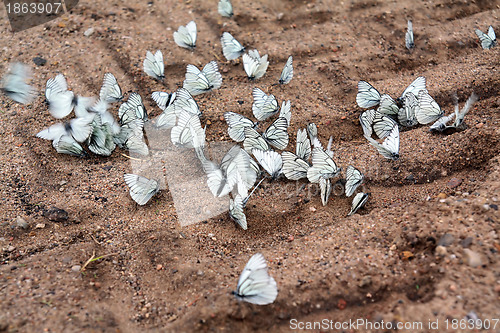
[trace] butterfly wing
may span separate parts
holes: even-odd
[[[232,112],[224,112],[224,118],[228,125],[228,133],[231,138],[232,139],[237,142],[242,142],[245,138],[245,134],[244,130],[248,127],[251,128],[255,128],[256,126],[253,121],[248,118],[236,113]]]
[[[410,50],[414,48],[415,47],[414,43],[413,28],[412,21],[410,20],[408,20],[407,33],[406,31],[405,40],[405,44],[407,49]]]
[[[428,124],[435,121],[443,116],[444,112],[426,90],[421,90],[418,95],[418,100],[419,106],[416,110],[415,116],[419,124]]]
[[[245,49],[230,33],[226,32],[224,32],[221,38],[221,43],[223,51],[223,53],[225,57],[228,61],[237,59],[238,58],[244,53]],[[219,4],[220,6],[220,1]]]
[[[279,175],[281,173],[283,162],[282,158],[280,154],[274,151],[269,150],[265,151],[260,149],[255,148],[252,149],[252,153],[255,157],[258,162],[268,173],[272,178],[272,179],[276,179]]]
[[[311,143],[309,138],[305,129],[299,129],[297,133],[296,152],[297,157],[298,157],[303,160],[306,161],[308,160],[311,154]]]
[[[363,181],[364,177],[362,173],[356,168],[350,165],[347,168],[346,174],[345,195],[349,198]]]
[[[143,67],[145,72],[150,76],[158,80],[162,80],[164,77],[164,65],[162,52],[158,49],[154,55],[149,51],[147,51],[146,58],[143,63]]]
[[[312,166],[308,169],[307,174],[308,180],[312,183],[318,183],[320,178],[320,177],[327,178],[331,178],[336,176],[340,171],[336,164],[323,148],[318,147],[313,149],[312,154]]]
[[[230,0],[220,0],[218,4],[218,11],[221,16],[228,17],[232,17],[233,15],[233,8]]]
[[[289,56],[280,76],[279,81],[280,84],[287,84],[292,80],[293,76],[293,60],[292,56]]]
[[[282,118],[280,117],[275,120],[266,130],[262,135],[265,140],[271,145],[280,150],[282,150],[286,148],[288,144],[289,138],[288,131],[287,133],[288,127],[288,123],[286,118]]]
[[[273,303],[276,298],[278,293],[276,281],[271,277],[269,275],[267,271],[267,265],[263,256],[259,253],[257,253],[249,260],[239,278],[236,293],[235,291],[236,296],[243,300],[254,304],[263,305]]]
[[[320,194],[323,207],[324,206],[326,206],[330,195],[331,193],[331,183],[330,179],[325,179],[327,178],[320,177],[319,182],[320,190]]]
[[[108,103],[112,103],[120,101],[123,99],[122,91],[115,77],[112,73],[105,73],[104,76],[103,83],[101,87],[100,94],[100,100],[104,101]]]
[[[270,94],[270,95],[265,94],[260,88],[254,88],[252,92],[253,97],[254,101],[253,100],[252,108],[253,114],[257,120],[262,121],[272,116],[278,112],[279,108],[278,103],[274,95]]]
[[[368,108],[380,104],[381,96],[377,89],[375,89],[372,85],[365,81],[358,81],[358,92],[356,98],[357,105],[363,108]]]
[[[232,220],[233,219],[243,230],[247,230],[247,223],[246,216],[244,213],[244,209],[243,198],[239,194],[235,196],[234,200],[230,198],[229,210],[229,214]]]
[[[286,178],[290,180],[296,180],[304,178],[307,178],[307,172],[310,166],[307,162],[294,154],[290,152],[284,151],[282,155],[283,164],[282,171]]]
[[[125,174],[124,179],[127,185],[130,189],[130,194],[133,200],[137,202],[137,204],[141,205],[145,205],[159,190],[159,183],[155,180],[149,179],[145,177],[133,174]]]
[[[353,215],[359,209],[364,206],[368,198],[368,194],[364,193],[358,193],[354,198],[352,202],[352,206],[351,210],[348,215],[349,216]]]

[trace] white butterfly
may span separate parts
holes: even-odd
[[[364,178],[363,174],[356,168],[350,165],[347,168],[346,174],[345,193],[346,197],[350,197],[361,183],[363,182]]]
[[[145,156],[149,155],[149,149],[147,145],[144,140],[144,136],[143,131],[144,121],[141,119],[135,119],[123,125],[119,134],[114,137],[114,141],[121,147],[129,150],[129,152]]]
[[[159,183],[158,181],[141,176],[133,174],[125,174],[124,179],[127,185],[130,189],[130,194],[132,198],[137,204],[141,205],[145,205],[159,190]]]
[[[365,137],[378,151],[381,155],[388,159],[396,160],[399,159],[399,130],[398,126],[394,126],[390,134],[384,140],[382,144],[379,143],[375,140],[370,137],[365,135]]]
[[[73,109],[77,102],[73,92],[67,90],[67,83],[65,78],[63,74],[59,74],[54,78],[47,80],[45,92],[46,100],[49,106],[49,111],[54,118],[60,119],[66,117]]]
[[[138,93],[134,92],[129,95],[127,102],[122,103],[118,111],[118,116],[121,124],[123,125],[128,123],[136,119],[141,119],[145,121],[148,119],[148,116],[141,97]]]
[[[307,127],[307,131],[310,139],[310,143],[315,143],[316,141],[319,142],[319,141],[317,137],[318,137],[318,132],[317,127],[315,123],[309,123]],[[321,144],[319,143],[320,145],[321,147]]]
[[[497,45],[496,36],[496,35],[491,25],[488,29],[488,34],[483,33],[480,29],[475,29],[476,34],[479,38],[481,42],[481,45],[483,49],[490,49],[495,46]]]
[[[418,108],[416,108],[415,116],[419,124],[428,124],[435,121],[443,116],[444,112],[426,90],[421,90],[418,95]]]
[[[196,115],[191,114],[187,112],[180,113],[178,120],[177,125],[172,128],[171,133],[171,140],[173,144],[179,147],[192,148],[203,147],[205,143],[205,130],[201,127],[200,118]]]
[[[92,129],[91,123],[93,119],[91,118],[75,118],[65,123],[57,123],[39,132],[36,136],[43,139],[50,140],[54,141],[65,135],[69,136],[78,142],[83,142],[88,138],[91,133]]]
[[[280,84],[287,84],[292,80],[293,76],[293,60],[292,56],[289,56],[280,76],[279,81]]]
[[[103,123],[102,119],[100,114],[95,114],[92,124],[92,132],[88,139],[87,138],[87,143],[89,150],[98,155],[105,156],[110,156],[116,147],[116,145],[113,139],[113,134],[111,126],[109,123]]]
[[[262,135],[262,136],[251,127],[244,128],[245,138],[244,142],[244,146],[247,151],[251,151],[252,148],[258,148],[262,150],[269,150],[268,144],[269,144],[280,150],[284,149],[288,146],[289,137],[287,129],[288,129],[288,123],[286,119],[280,117],[275,120],[266,130]],[[258,139],[257,136],[264,140],[262,144],[262,140]],[[258,145],[254,145],[255,142]]]
[[[196,95],[211,91],[211,90],[220,88],[222,81],[222,77],[218,70],[217,62],[212,61],[205,65],[201,72],[196,66],[189,64],[187,66],[186,77],[183,84],[183,88],[189,91],[191,95],[195,96]]]
[[[417,125],[418,123],[416,116],[416,113],[418,113],[419,103],[416,96],[411,91],[405,94],[403,101],[403,106],[400,110],[398,114],[398,120],[400,124],[407,127],[411,127]]]
[[[108,103],[112,103],[122,101],[123,97],[122,91],[115,77],[112,73],[105,73],[102,86],[100,92],[100,100]]]
[[[472,93],[470,97],[469,97],[461,111],[459,111],[458,101],[455,107],[455,121],[453,125],[455,128],[462,129],[464,128],[464,118],[468,112],[469,112],[473,105],[478,99],[478,96],[474,93]]]
[[[405,40],[406,49],[411,50],[415,47],[414,41],[413,30],[412,21],[410,20],[408,20],[407,33],[406,31]]]
[[[171,128],[176,125],[177,117],[174,109],[173,102],[176,96],[176,92],[172,93],[157,91],[152,93],[152,98],[157,104],[159,108],[164,111],[156,118],[156,124],[155,124],[157,128],[164,128],[166,129]]]
[[[228,125],[228,133],[231,138],[232,139],[237,142],[242,142],[245,138],[245,134],[244,129],[247,127],[255,129],[257,127],[257,123],[254,122],[248,118],[242,115],[232,112],[224,112],[224,118]]]
[[[268,67],[269,63],[267,54],[262,57],[261,58],[257,50],[251,50],[247,53],[243,54],[243,63],[244,69],[249,79],[252,80],[261,78],[265,73]]]
[[[176,92],[175,98],[172,103],[174,110],[175,114],[179,117],[182,112],[187,112],[193,115],[201,116],[201,112],[197,103],[189,92],[189,91],[183,88],[179,88]]]
[[[154,55],[149,51],[147,51],[146,57],[143,63],[144,72],[148,75],[158,80],[163,80],[165,76],[164,75],[164,64],[162,52],[158,49]]]
[[[308,180],[312,183],[318,183],[320,178],[322,177],[326,179],[336,177],[340,171],[336,164],[327,152],[323,148],[317,147],[312,150],[312,165],[307,171],[307,176]]]
[[[417,77],[404,91],[401,96],[396,100],[401,101],[399,102],[404,101],[405,96],[409,93],[411,93],[415,96],[418,96],[418,93],[422,90],[426,90],[426,81],[425,77]]]
[[[53,141],[52,145],[58,153],[66,154],[79,157],[84,157],[88,156],[84,149],[81,146],[74,138],[68,135],[64,135]]]
[[[291,104],[289,99],[287,102],[283,101],[282,104],[280,111],[279,117],[285,118],[287,120],[288,126],[290,125],[291,117]]]
[[[185,48],[192,49],[196,47],[197,29],[195,21],[191,21],[185,26],[180,26],[178,31],[174,32],[173,36],[175,41],[178,46]]]
[[[360,123],[362,127],[365,136],[372,136],[372,130],[374,131],[378,138],[384,138],[388,136],[391,132],[394,126],[397,126],[397,124],[393,119],[388,116],[384,115],[377,111],[373,110],[367,110],[360,115]]]
[[[296,180],[304,178],[307,178],[307,172],[310,167],[309,163],[303,159],[292,153],[287,151],[282,151],[282,159],[283,161],[282,172],[288,180]]]
[[[108,103],[102,100],[98,100],[95,104],[90,107],[89,110],[91,113],[95,113],[99,114],[101,118],[102,124],[109,124],[110,127],[113,135],[115,135],[119,134],[120,130],[120,126],[113,116],[108,110]]]
[[[447,116],[444,116],[439,119],[433,124],[430,126],[429,130],[432,132],[442,132],[449,128],[454,127],[453,125],[447,125],[450,121],[454,119],[456,115],[456,113],[452,113]]]
[[[252,92],[253,98],[252,110],[254,116],[257,120],[262,121],[276,114],[279,110],[279,106],[277,100],[273,94],[268,95],[259,88],[254,88]]]
[[[331,182],[329,178],[320,177],[319,180],[320,192],[322,204],[324,206],[326,206],[330,195],[331,193]]]
[[[225,17],[232,17],[233,15],[233,8],[230,0],[220,0],[218,4],[218,10],[219,14]],[[232,59],[227,59],[230,60]]]
[[[283,162],[282,158],[280,154],[274,151],[270,150],[265,151],[257,148],[253,148],[252,153],[257,161],[271,177],[272,179],[276,179],[281,173]]]
[[[237,59],[238,58],[244,53],[245,49],[230,33],[226,32],[224,32],[221,38],[221,42],[223,53],[225,57],[228,61]],[[221,0],[221,2],[223,1],[225,0]],[[220,7],[220,2],[219,5]]]
[[[375,89],[372,85],[365,81],[358,81],[358,92],[356,98],[357,105],[363,108],[368,108],[380,104],[381,96],[377,89]]]
[[[299,129],[297,133],[296,150],[296,155],[300,158],[306,161],[308,160],[311,154],[311,144],[310,140],[307,135],[307,133],[305,129]]]
[[[397,104],[391,96],[387,94],[383,94],[381,97],[380,104],[377,110],[379,112],[383,114],[390,115],[396,115],[399,113],[399,109],[400,109]]]
[[[8,97],[16,102],[23,104],[27,104],[31,102],[34,98],[34,88],[25,82],[30,78],[30,72],[29,67],[21,63],[14,63],[10,66],[10,70],[6,73],[2,79],[0,88]]]
[[[359,209],[365,204],[368,198],[368,194],[360,192],[354,198],[352,202],[352,206],[351,210],[348,215],[349,216],[353,215]]]
[[[254,304],[261,305],[266,305],[274,302],[278,293],[276,281],[268,274],[266,262],[262,254],[258,253],[253,255],[246,265],[239,278],[237,288],[233,293],[238,299]]]
[[[230,197],[229,208],[229,214],[232,220],[233,219],[243,230],[247,230],[247,223],[246,216],[243,211],[245,206],[244,201],[244,200],[241,195],[237,194],[232,200]]]

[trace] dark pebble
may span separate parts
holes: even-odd
[[[454,242],[454,236],[450,234],[447,233],[443,235],[438,242],[438,246],[440,245],[446,247],[450,245]]]
[[[59,222],[63,222],[68,220],[68,214],[65,210],[57,208],[58,207],[53,207],[48,210],[43,211],[43,216],[47,218],[51,221]]]
[[[461,241],[461,245],[463,248],[467,248],[471,245],[473,240],[472,237],[468,237],[466,238]]]
[[[40,66],[44,66],[46,64],[47,60],[43,58],[39,57],[35,57],[34,59],[33,57],[33,63],[34,61],[35,65]]]
[[[409,175],[404,179],[408,181],[413,181],[414,180],[414,176],[411,174]]]
[[[244,101],[242,100],[238,100],[238,102],[240,105],[244,104]]]
[[[498,209],[498,205],[494,204],[490,204],[490,206],[489,204],[490,208],[494,209],[496,212]]]
[[[454,178],[452,178],[448,181],[447,186],[450,188],[455,188],[461,184],[462,182],[462,180],[458,178],[452,177]]]

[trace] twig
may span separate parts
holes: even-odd
[[[81,268],[80,271],[83,272],[86,267],[95,257],[95,252],[94,250],[92,255]]]
[[[121,153],[121,155],[127,158],[139,161],[144,161],[144,160],[132,157],[125,154]]]

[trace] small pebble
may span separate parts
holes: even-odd
[[[80,272],[81,268],[81,266],[79,265],[76,265],[72,266],[71,270],[74,272]]]
[[[16,219],[16,224],[19,228],[26,229],[27,229],[29,225],[28,224],[24,219],[18,216]]]
[[[439,239],[438,244],[438,245],[446,247],[450,245],[454,242],[454,236],[450,234],[446,233]]]
[[[47,218],[51,221],[59,222],[63,222],[68,220],[68,214],[65,210],[55,207],[53,207],[48,210],[43,211],[43,216]]]
[[[46,64],[47,60],[41,57],[35,57],[34,59],[33,57],[33,62],[34,62],[36,66],[44,66]]]
[[[454,177],[448,181],[447,186],[450,188],[455,188],[459,186],[462,182],[462,180],[458,178]]]
[[[461,246],[464,248],[468,248],[471,244],[473,240],[472,237],[467,237],[461,241]]]
[[[11,252],[15,251],[16,248],[15,247],[11,245],[11,247],[10,245],[7,249],[7,252]]]
[[[442,257],[446,256],[447,252],[447,251],[446,247],[439,245],[441,246],[437,246],[435,250],[435,254],[439,256],[444,256]]]
[[[466,248],[464,251],[467,264],[473,268],[478,267],[482,265],[482,261],[480,256],[478,253]]]
[[[437,198],[440,199],[445,199],[447,198],[447,194],[446,194],[442,192],[438,194]]]
[[[156,267],[156,271],[157,269],[158,271],[162,269],[163,267],[163,265],[162,264],[158,264]]]
[[[360,289],[361,288],[371,285],[372,281],[372,279],[370,275],[367,275],[363,277],[359,284]]]
[[[45,224],[43,223],[38,223],[37,225],[36,223],[35,229],[43,229],[45,228]]]
[[[315,212],[317,210],[314,206],[310,206],[309,209],[311,212]]]
[[[94,29],[95,28],[91,27],[89,28],[84,32],[84,36],[88,37],[92,35],[94,33]]]

